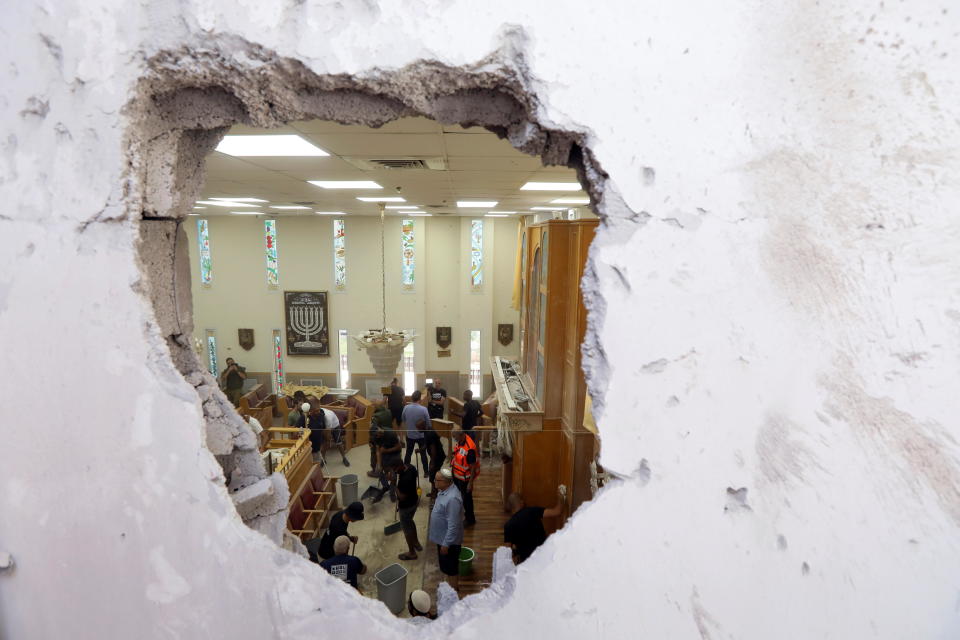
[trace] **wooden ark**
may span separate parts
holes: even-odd
[[[514,442],[511,478],[512,490],[520,493],[528,505],[551,506],[556,503],[556,489],[559,484],[568,485],[567,510],[556,522],[544,521],[549,532],[556,530],[577,507],[590,497],[590,465],[598,448],[596,434],[584,425],[586,386],[581,367],[580,347],[586,328],[586,313],[580,288],[590,243],[595,235],[598,220],[551,220],[526,227],[521,243],[520,383],[532,400],[527,411],[514,411],[508,406],[512,395],[499,374],[498,357],[492,363],[501,419],[510,427]]]

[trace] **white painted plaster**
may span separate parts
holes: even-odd
[[[150,58],[167,49],[216,50],[219,64],[246,71],[264,64],[246,42],[300,61],[316,74],[356,74],[370,81],[419,59],[468,66],[499,48],[515,53],[524,85],[536,95],[540,123],[583,134],[608,177],[600,208],[609,218],[594,247],[597,323],[587,348],[608,469],[627,477],[582,511],[516,574],[512,597],[493,589],[460,603],[417,637],[495,638],[952,638],[960,635],[956,578],[960,571],[960,472],[956,440],[960,304],[957,19],[953,5],[937,2],[638,3],[409,1],[326,2],[199,0],[175,3],[92,1],[4,3],[0,157],[0,316],[2,388],[7,391],[1,457],[0,544],[16,565],[0,575],[0,636],[15,638],[81,637],[414,637],[415,631],[241,523],[207,449],[199,396],[175,369],[144,293],[135,246],[143,186],[127,164],[128,106]],[[137,422],[142,394],[152,397],[148,434]],[[728,490],[748,490],[730,512]],[[645,458],[650,471],[631,478]]]

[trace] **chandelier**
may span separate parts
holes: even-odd
[[[405,347],[414,339],[415,335],[413,331],[395,331],[386,326],[386,305],[385,300],[386,292],[385,257],[385,205],[380,202],[380,241],[381,275],[381,312],[382,322],[380,330],[370,330],[352,337],[359,349],[366,351],[369,359],[378,377],[389,378],[396,374]]]

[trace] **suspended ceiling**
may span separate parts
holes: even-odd
[[[314,211],[341,211],[348,215],[376,215],[380,211],[377,204],[358,201],[357,197],[397,196],[396,187],[401,187],[400,197],[434,215],[484,215],[488,209],[457,209],[457,200],[487,200],[499,202],[492,211],[519,211],[518,215],[531,214],[530,207],[547,206],[556,198],[586,197],[583,192],[519,191],[527,181],[554,182],[577,182],[575,171],[564,167],[544,167],[538,158],[520,153],[504,140],[481,128],[465,128],[455,125],[442,125],[425,118],[404,118],[375,129],[320,121],[297,122],[278,129],[263,130],[237,125],[230,130],[231,135],[296,133],[331,155],[324,157],[237,157],[214,151],[207,160],[207,179],[201,199],[220,198],[257,198],[269,201],[259,208],[273,216],[312,215]],[[424,159],[428,165],[446,167],[442,169],[391,169],[368,166],[370,159]],[[383,189],[325,189],[309,184],[307,180],[371,180],[381,185]],[[205,215],[231,215],[230,209],[210,206],[194,211]],[[303,204],[311,209],[306,211],[274,211],[268,206]],[[586,209],[586,205],[562,205],[568,207]]]

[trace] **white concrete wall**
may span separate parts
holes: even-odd
[[[376,602],[364,600],[241,524],[219,480],[220,469],[203,448],[200,402],[169,361],[140,284],[135,250],[138,185],[126,162],[126,106],[155,53],[182,48],[213,50],[220,65],[252,70],[273,50],[320,74],[380,74],[420,59],[459,65],[476,62],[498,47],[507,24],[524,83],[537,94],[540,121],[583,132],[609,178],[601,206],[608,217],[592,253],[598,275],[596,340],[588,364],[602,414],[603,462],[623,476],[521,569],[509,602],[490,592],[447,614],[419,637],[493,638],[953,638],[959,636],[956,577],[960,572],[960,478],[956,390],[960,385],[960,216],[956,8],[944,2],[608,2],[328,2],[193,0],[174,3],[101,1],[4,4],[0,155],[0,222],[7,244],[0,256],[0,370],[7,397],[0,462],[0,546],[16,558],[16,570],[0,573],[0,635],[11,638],[93,637],[413,637]]]
[[[324,373],[335,383],[338,357],[336,330],[347,329],[352,335],[381,325],[379,218],[367,216],[346,217],[347,288],[336,292],[333,281],[332,217],[276,217],[280,286],[268,287],[265,268],[263,222],[259,216],[209,216],[208,220],[213,270],[211,286],[200,286],[196,219],[192,216],[183,224],[189,238],[195,334],[202,342],[205,330],[213,329],[217,335],[219,367],[227,357],[234,357],[251,371],[273,372],[272,329],[284,329],[283,290],[329,291],[329,324],[331,331],[331,357],[287,356],[284,337],[284,364],[287,372]],[[385,222],[388,327],[416,330],[415,365],[418,373],[433,370],[469,371],[468,331],[472,328],[482,329],[483,372],[489,373],[490,339],[506,355],[518,356],[519,341],[503,348],[495,339],[497,322],[518,323],[519,313],[509,308],[512,292],[517,220],[484,218],[484,244],[485,284],[482,290],[474,293],[469,285],[470,217],[415,217],[416,267],[414,291],[404,291],[400,285],[400,217],[388,216]],[[454,340],[449,358],[437,358],[435,326],[451,326]],[[351,373],[374,373],[366,354],[358,351],[351,341],[349,360]],[[256,345],[248,352],[239,347],[237,328],[254,328]]]

